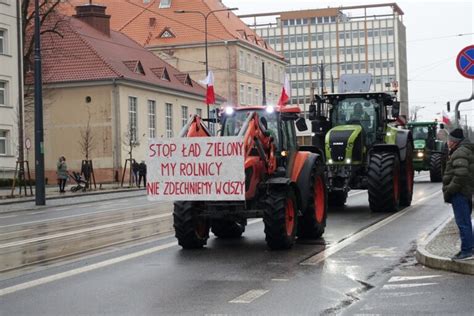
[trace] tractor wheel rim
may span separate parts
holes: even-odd
[[[286,200],[285,213],[285,217],[286,231],[288,236],[290,236],[293,234],[295,223],[295,213],[293,201],[293,200],[289,198]]]
[[[325,207],[325,202],[324,185],[320,175],[316,179],[314,194],[314,195],[315,217],[318,223],[321,223],[324,217]]]

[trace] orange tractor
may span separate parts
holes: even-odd
[[[221,112],[219,137],[234,136],[242,136],[245,150],[245,201],[178,201],[174,203],[174,227],[178,243],[184,248],[201,248],[206,244],[210,229],[218,238],[239,238],[245,230],[248,218],[263,218],[267,245],[272,249],[286,249],[292,247],[296,238],[319,238],[324,233],[326,222],[327,198],[323,156],[317,148],[311,146],[299,147],[296,140],[295,121],[299,131],[307,128],[304,119],[300,117],[300,108],[296,106],[277,107],[263,106],[228,108]],[[200,117],[194,116],[182,130],[180,137],[207,137],[211,136]]]

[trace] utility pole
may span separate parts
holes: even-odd
[[[35,43],[34,67],[35,81],[34,79],[35,91],[34,93],[35,97],[35,199],[36,205],[45,205],[45,190],[44,167],[44,157],[43,112],[42,89],[42,78],[41,55],[40,21],[39,4],[39,0],[35,0],[35,25],[34,29]]]

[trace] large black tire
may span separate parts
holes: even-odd
[[[343,191],[333,191],[328,193],[328,204],[331,206],[341,207],[345,205],[346,201],[347,201],[348,193]]]
[[[444,155],[441,153],[432,153],[430,159],[430,178],[431,182],[441,182],[444,170]]]
[[[178,244],[185,249],[191,249],[202,248],[207,242],[209,235],[209,221],[206,219],[198,217],[199,210],[197,207],[195,202],[183,201],[185,202],[175,202],[173,215],[174,221],[175,235],[178,240]]]
[[[292,247],[295,242],[297,228],[298,214],[297,203],[295,194],[291,188],[287,187],[275,187],[270,189],[269,195],[265,200],[266,207],[265,208],[263,218],[267,245],[273,250],[280,249],[287,249]]]
[[[370,209],[374,212],[389,212],[398,210],[400,198],[400,166],[398,156],[393,153],[375,153],[370,156],[368,171],[368,188]]]
[[[245,225],[242,223],[236,221],[232,221],[220,219],[213,219],[211,225],[211,230],[214,235],[220,238],[226,239],[231,238],[240,238],[245,230]]]
[[[327,211],[327,193],[324,175],[322,169],[318,167],[314,167],[311,174],[310,188],[308,197],[301,197],[309,200],[306,208],[303,212],[303,216],[298,221],[298,229],[297,233],[298,237],[316,239],[321,237],[324,233],[326,225]]]
[[[400,205],[405,207],[411,205],[413,194],[414,178],[413,155],[413,148],[411,144],[407,145],[406,157],[404,162],[401,166],[401,171],[400,182],[401,180],[400,189]]]

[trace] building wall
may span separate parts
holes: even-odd
[[[213,71],[215,79],[215,92],[227,100],[226,104],[237,105],[241,105],[261,103],[262,99],[262,62],[265,62],[266,68],[266,82],[267,100],[278,101],[279,94],[281,91],[284,73],[285,62],[274,57],[262,50],[241,44],[237,41],[231,41],[224,43],[220,42],[216,43],[209,43],[208,48],[208,52],[209,70]],[[201,80],[205,78],[205,50],[203,45],[196,46],[154,47],[149,49],[161,57],[166,61],[177,67],[180,71],[189,73],[194,80]],[[250,103],[248,100],[249,86],[252,92]],[[242,84],[246,93],[242,95],[240,91]],[[257,89],[260,98],[256,98]]]
[[[18,109],[19,97],[18,85],[19,81],[18,70],[18,50],[16,17],[17,13],[17,1],[0,1],[0,101],[0,178],[7,178],[12,177],[15,166],[18,153]]]

